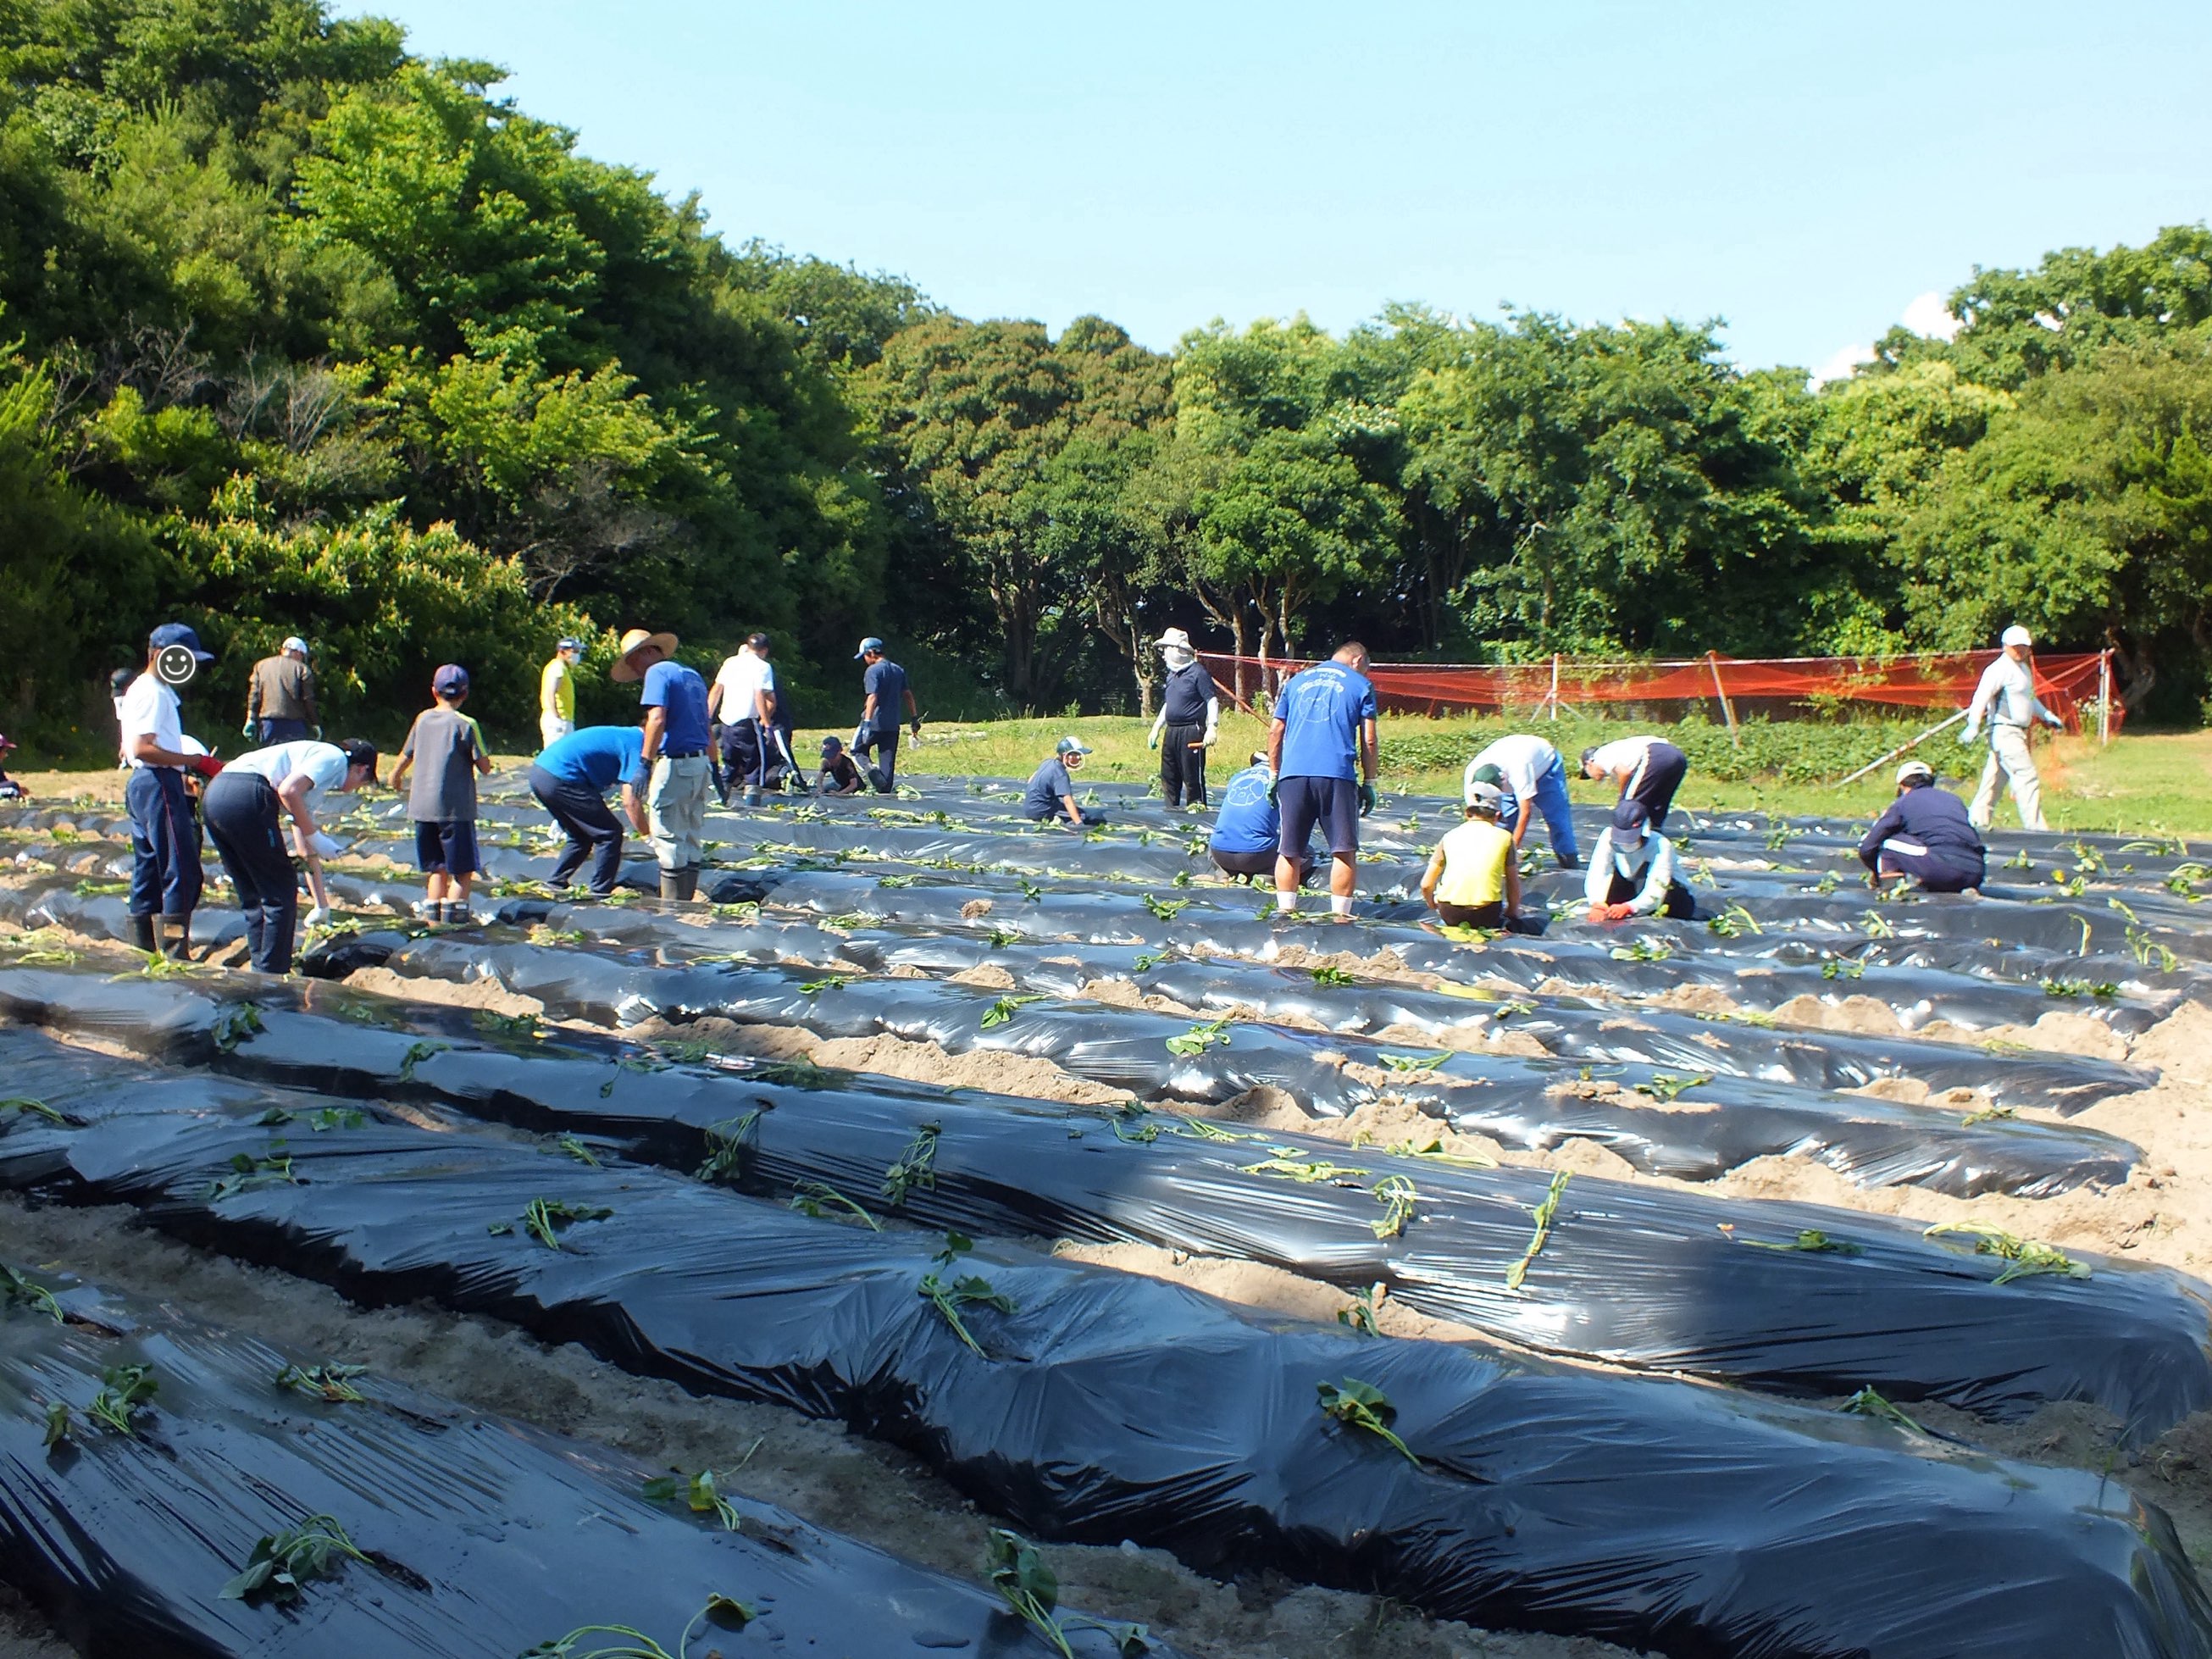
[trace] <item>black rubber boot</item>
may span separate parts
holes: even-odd
[[[156,918],[150,915],[134,915],[130,917],[131,931],[131,941],[135,948],[149,955],[154,954],[157,948]]]
[[[173,959],[181,961],[189,959],[191,913],[178,915],[163,915],[160,920],[163,954]]]
[[[659,898],[665,902],[672,902],[680,899],[680,872],[663,868],[659,875]]]
[[[683,902],[692,902],[696,897],[699,878],[700,866],[693,865],[682,867],[676,872],[677,898]]]

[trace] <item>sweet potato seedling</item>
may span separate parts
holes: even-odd
[[[1521,1257],[1509,1269],[1504,1280],[1509,1290],[1521,1289],[1530,1267],[1547,1242],[1564,1194],[1571,1179],[1571,1171],[1560,1170],[1553,1174],[1546,1195],[1533,1212],[1534,1225],[1532,1239]]]
[[[1340,968],[1325,964],[1310,969],[1311,981],[1316,987],[1335,988],[1352,986],[1358,982],[1355,975]]]
[[[969,1305],[988,1306],[1010,1315],[1018,1310],[1015,1303],[980,1275],[965,1275],[947,1285],[939,1272],[926,1273],[917,1287],[917,1294],[932,1304],[963,1344],[980,1356],[989,1358],[961,1317],[960,1308]],[[946,1233],[945,1248],[933,1259],[939,1267],[949,1268],[973,1248],[973,1241],[957,1231]]]
[[[1042,994],[1007,995],[1000,997],[987,1008],[981,1018],[981,1028],[988,1030],[1011,1022],[1020,1007],[1036,1002],[1048,1000]]]
[[[1172,921],[1188,907],[1191,901],[1187,899],[1164,900],[1148,893],[1142,896],[1142,901],[1146,908],[1155,919],[1165,921]]]
[[[149,1364],[137,1364],[106,1368],[102,1373],[102,1387],[84,1409],[88,1417],[116,1432],[128,1437],[135,1432],[133,1418],[159,1391],[159,1381]]]
[[[853,975],[829,975],[818,979],[800,983],[797,988],[800,994],[811,997],[817,996],[824,992],[840,990],[847,988],[852,982]]]
[[[575,1222],[606,1218],[614,1213],[612,1207],[574,1204],[540,1197],[531,1201],[520,1218],[524,1231],[550,1249],[562,1249],[560,1233]],[[488,1231],[496,1233],[512,1233],[514,1223],[497,1223]]]
[[[1976,1254],[1996,1256],[2006,1261],[2007,1267],[1990,1282],[1995,1287],[2020,1279],[2039,1276],[2058,1276],[2079,1279],[2091,1278],[2093,1270],[2045,1243],[2020,1237],[2003,1230],[1976,1222],[1936,1224],[1924,1230],[1923,1237],[1932,1238],[1954,1236],[1972,1239]]]
[[[1833,981],[1843,979],[1856,980],[1863,977],[1865,971],[1865,964],[1855,959],[1846,958],[1832,958],[1823,963],[1821,974],[1824,980]]]
[[[64,1315],[58,1301],[50,1291],[31,1280],[13,1267],[0,1263],[0,1307],[21,1307],[47,1315],[58,1323],[64,1322]]]
[[[230,1054],[242,1043],[264,1030],[259,1008],[250,1000],[226,1006],[218,1012],[212,1028],[213,1041],[219,1052]]]
[[[908,1190],[916,1188],[935,1189],[934,1159],[942,1125],[927,1121],[917,1127],[916,1133],[896,1161],[888,1167],[881,1188],[882,1194],[894,1208],[902,1203]]]
[[[1281,1147],[1271,1149],[1276,1155],[1242,1168],[1243,1173],[1276,1176],[1303,1184],[1331,1182],[1350,1184],[1353,1179],[1368,1176],[1371,1172],[1364,1169],[1337,1165],[1325,1158],[1303,1159],[1297,1157],[1294,1149]]]
[[[68,1127],[68,1121],[63,1114],[39,1100],[23,1097],[0,1099],[0,1115],[13,1114],[21,1116],[37,1115],[58,1126]]]
[[[1376,1291],[1372,1286],[1352,1292],[1353,1301],[1336,1313],[1337,1322],[1364,1336],[1379,1337],[1382,1334],[1377,1320]]]
[[[275,1385],[330,1403],[363,1403],[367,1397],[355,1386],[353,1379],[367,1374],[367,1365],[331,1364],[305,1366],[287,1364],[275,1377]]]
[[[811,1181],[798,1183],[789,1206],[793,1210],[813,1218],[831,1218],[834,1213],[858,1221],[872,1231],[882,1231],[881,1224],[866,1209],[824,1182]]]
[[[209,1201],[220,1201],[247,1192],[280,1184],[300,1184],[292,1167],[292,1157],[281,1150],[281,1142],[272,1142],[270,1154],[258,1158],[243,1152],[234,1154],[229,1161],[232,1173],[213,1182],[207,1195]]]
[[[1406,1176],[1392,1175],[1377,1182],[1372,1192],[1385,1211],[1382,1217],[1369,1224],[1379,1240],[1401,1236],[1407,1224],[1414,1218],[1419,1197],[1414,1183]]]
[[[1711,1074],[1692,1074],[1683,1076],[1658,1073],[1635,1085],[1635,1091],[1665,1103],[1671,1103],[1692,1089],[1713,1081]]]
[[[1133,971],[1139,973],[1147,972],[1170,958],[1170,951],[1156,952],[1139,952],[1132,963]]]
[[[1613,947],[1610,956],[1616,960],[1650,963],[1665,962],[1675,955],[1675,947],[1672,939],[1664,936],[1652,936],[1637,939],[1632,945]]]
[[[1451,1057],[1451,1050],[1445,1050],[1429,1054],[1413,1054],[1383,1052],[1377,1057],[1384,1068],[1399,1073],[1433,1072],[1444,1065]]]
[[[601,1160],[578,1135],[569,1132],[560,1136],[556,1143],[560,1151],[579,1162],[590,1167],[601,1167]]]
[[[1317,1385],[1319,1409],[1328,1417],[1346,1426],[1378,1437],[1419,1468],[1421,1462],[1389,1425],[1395,1421],[1395,1407],[1379,1388],[1357,1379],[1345,1378],[1335,1383],[1323,1382]]]
[[[398,1075],[403,1082],[414,1082],[416,1066],[439,1053],[447,1051],[452,1045],[426,1040],[413,1042],[403,1057]]]
[[[1732,939],[1747,934],[1760,935],[1764,931],[1753,914],[1741,903],[1735,903],[1707,921],[1708,930],[1719,936]]]
[[[368,1564],[370,1559],[358,1549],[333,1516],[320,1514],[309,1516],[295,1528],[258,1540],[245,1570],[222,1587],[219,1598],[252,1601],[258,1597],[289,1602],[299,1598],[304,1581],[331,1573],[347,1559]]]
[[[707,1149],[707,1156],[694,1172],[694,1178],[712,1182],[734,1183],[742,1176],[743,1161],[749,1143],[756,1138],[758,1123],[768,1108],[761,1107],[706,1128],[702,1133]]]
[[[688,1477],[675,1474],[647,1480],[641,1491],[648,1502],[665,1504],[682,1500],[694,1514],[714,1515],[726,1531],[736,1533],[741,1529],[741,1516],[732,1504],[720,1492],[715,1471],[707,1468]]]
[[[1214,1046],[1232,1046],[1228,1029],[1231,1022],[1231,1017],[1225,1016],[1212,1021],[1195,1024],[1182,1035],[1165,1039],[1164,1045],[1169,1053],[1182,1057],[1194,1057],[1203,1054]]]
[[[1961,1127],[1972,1127],[1983,1123],[2016,1119],[2015,1109],[2010,1107],[1992,1105],[1979,1109],[1963,1116],[1960,1121]]]
[[[988,1535],[985,1564],[989,1580],[1011,1610],[1019,1616],[1065,1659],[1073,1659],[1073,1650],[1056,1616],[1058,1587],[1057,1577],[1032,1544],[1009,1530],[992,1528]]]
[[[1917,1435],[1927,1436],[1929,1431],[1872,1387],[1868,1385],[1846,1400],[1838,1408],[1843,1413],[1875,1418]]]
[[[1799,1231],[1792,1241],[1785,1243],[1758,1240],[1737,1237],[1731,1229],[1729,1235],[1734,1242],[1753,1248],[1778,1251],[1856,1256],[1863,1254],[1863,1248],[1850,1242],[1834,1239],[1820,1230],[1805,1229]]]

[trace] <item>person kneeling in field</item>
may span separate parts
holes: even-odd
[[[1446,926],[1524,931],[1518,915],[1521,892],[1514,839],[1498,823],[1504,793],[1493,784],[1478,779],[1465,784],[1464,822],[1444,835],[1430,861],[1421,884],[1422,896]]]
[[[1593,922],[1613,922],[1655,915],[1681,920],[1695,919],[1696,907],[1692,895],[1675,877],[1674,852],[1668,839],[1651,828],[1644,803],[1631,796],[1618,803],[1610,825],[1600,836],[1591,855],[1587,880],[1588,920]]]
[[[1249,767],[1235,775],[1226,785],[1207,846],[1215,866],[1231,881],[1247,882],[1273,876],[1280,833],[1279,811],[1268,792],[1272,778],[1264,752],[1253,752]],[[1310,837],[1306,848],[1294,861],[1301,886],[1311,877],[1315,864]]]
[[[1060,819],[1071,828],[1102,825],[1105,821],[1103,814],[1080,808],[1074,796],[1070,772],[1079,769],[1091,750],[1071,734],[1059,740],[1054,755],[1041,763],[1027,784],[1024,804],[1025,817],[1040,823]]]
[[[1898,796],[1875,821],[1859,844],[1858,855],[1869,870],[1869,884],[1879,890],[1887,879],[1912,879],[1930,892],[1954,893],[1981,887],[1986,874],[1986,851],[1965,804],[1951,793],[1935,787],[1935,773],[1926,763],[1913,759],[1904,763],[1896,773]]]
[[[849,796],[860,793],[864,786],[861,772],[852,754],[847,751],[842,741],[835,736],[824,736],[820,742],[820,769],[816,788],[817,795]]]

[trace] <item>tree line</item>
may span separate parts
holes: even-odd
[[[1809,390],[1802,370],[1733,366],[1710,323],[1582,324],[1536,310],[1473,320],[1405,305],[1339,336],[1301,319],[1198,328],[1163,355],[1098,317],[1066,326],[959,318],[900,279],[709,234],[696,200],[667,201],[644,173],[578,155],[573,133],[513,107],[491,64],[413,58],[392,22],[336,17],[319,0],[0,0],[0,730],[95,729],[107,669],[131,661],[148,621],[175,613],[200,625],[227,685],[286,633],[311,634],[333,711],[398,720],[437,661],[469,662],[494,725],[527,729],[536,664],[555,638],[649,620],[708,653],[757,626],[781,635],[800,702],[839,720],[853,640],[878,631],[897,641],[938,712],[1133,707],[1149,694],[1147,639],[1171,623],[1247,652],[1291,654],[1356,631],[1382,655],[1485,661],[1573,653],[1884,653],[1980,645],[2015,618],[2055,645],[2113,647],[2131,708],[2194,715],[2212,653],[2212,234],[2176,227],[2140,248],[2054,252],[2032,270],[1978,270],[1951,297],[1961,329],[1948,343],[1894,331],[1853,378]]]

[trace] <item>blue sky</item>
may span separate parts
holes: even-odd
[[[1739,362],[1829,366],[1984,265],[2031,264],[2051,246],[2130,241],[2212,215],[2212,9],[2109,0],[2106,5],[1699,3],[856,3],[850,0],[393,0],[343,8],[398,18],[421,54],[490,58],[514,71],[504,89],[528,112],[576,128],[587,154],[651,171],[672,195],[698,190],[719,231],[911,276],[933,299],[966,316],[1031,316],[1054,328],[1095,311],[1164,349],[1194,325],[1298,313],[1339,330],[1400,299],[1480,317],[1506,301],[1585,319],[1723,317]]]

